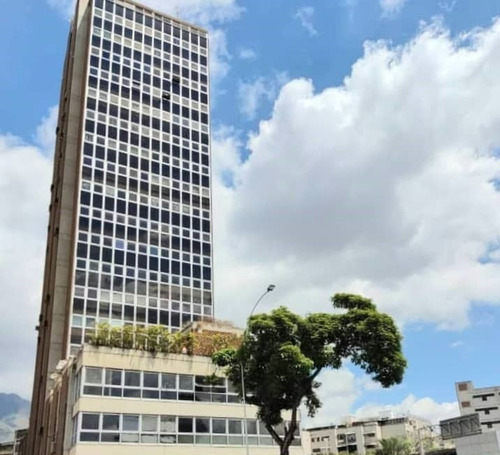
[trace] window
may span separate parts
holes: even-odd
[[[88,384],[101,384],[102,382],[102,369],[100,368],[92,368],[86,367],[85,372],[85,382]]]
[[[158,430],[158,416],[150,415],[144,415],[143,417],[142,415],[142,420],[141,431],[146,432],[157,432]]]
[[[224,419],[213,419],[212,422],[212,429],[213,433],[220,434],[225,434],[226,432],[226,420]]]
[[[193,390],[193,384],[194,384],[192,376],[184,375],[179,375],[179,389],[182,390]]]
[[[105,430],[118,430],[119,428],[119,415],[111,414],[104,414],[103,416],[102,429]]]
[[[242,421],[240,420],[229,420],[228,425],[229,433],[232,434],[241,434],[242,432]]]
[[[179,417],[178,422],[178,432],[181,433],[192,433],[193,431],[193,419],[191,418]]]
[[[82,413],[82,423],[81,425],[82,429],[93,430],[98,430],[99,428],[99,418],[100,418],[99,414],[88,414],[84,413],[83,415]]]
[[[103,414],[84,413],[76,417],[81,419],[80,429],[76,428],[74,440],[82,442],[121,443],[162,444],[171,444],[180,443],[207,445],[244,445],[241,420],[216,418],[161,415]],[[249,443],[253,445],[269,446],[275,444],[266,432],[261,430],[262,424],[251,418],[248,422],[249,434]],[[295,445],[300,445],[299,439]],[[225,430],[229,430],[229,436]]]
[[[196,418],[196,433],[209,433],[210,431],[210,419],[206,418]]]
[[[171,416],[161,416],[160,421],[160,432],[163,433],[175,433],[176,431],[176,418]]]
[[[136,432],[139,430],[139,416],[137,415],[124,415],[123,418],[123,431],[127,431]]]
[[[132,372],[129,371],[125,372],[125,385],[128,386],[132,386],[139,387],[140,385],[140,373],[138,372]]]

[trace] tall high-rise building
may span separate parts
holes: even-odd
[[[208,38],[205,30],[157,12],[128,0],[78,0],[70,31],[61,87],[42,302],[38,331],[38,340],[28,452],[32,452],[43,432],[44,403],[52,373],[60,362],[82,345],[98,322],[108,322],[112,325],[164,325],[177,332],[185,323],[213,315],[213,301],[211,219]]]

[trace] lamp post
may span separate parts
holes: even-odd
[[[244,376],[244,368],[243,361],[240,362],[241,383],[241,387],[243,402],[244,424],[244,435],[245,439],[246,455],[249,455],[248,432],[248,425],[246,407],[246,396]],[[258,305],[264,297],[275,289],[275,284],[269,284],[265,292],[261,295],[254,305],[248,318],[243,335],[243,344],[245,341],[247,331],[248,321],[253,315]]]

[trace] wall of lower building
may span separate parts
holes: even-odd
[[[500,431],[491,431],[486,433],[455,439],[457,455],[500,455]]]
[[[209,376],[215,373],[221,374],[207,357],[166,354],[153,354],[141,351],[85,346],[81,352],[55,376],[54,386],[46,402],[44,424],[47,429],[47,437],[42,440],[36,455],[134,454],[149,455],[168,453],[174,455],[201,453],[209,455],[237,455],[246,453],[244,435],[234,436],[229,431],[231,421],[244,422],[245,410],[240,402],[208,402],[159,399],[130,398],[105,396],[90,396],[83,393],[87,368],[105,371],[109,369],[136,372],[201,376]],[[175,427],[173,442],[168,440],[167,430],[161,430],[161,424],[150,434],[151,438],[143,440],[144,431],[124,429],[124,417],[136,416],[143,421],[144,417],[155,418],[157,423],[164,417],[174,417],[174,422],[179,423],[181,418],[195,422],[199,419],[226,420],[227,435],[220,437],[211,431],[204,435],[197,434],[194,428],[187,438]],[[277,453],[278,448],[269,435],[259,428],[258,435],[249,435],[252,454],[270,455]],[[101,425],[94,431],[82,428],[82,417],[94,415]],[[117,416],[118,428],[109,432],[102,424],[105,416]],[[303,455],[299,437],[290,451],[290,455]],[[255,406],[246,406],[246,418],[257,419]],[[83,440],[80,435],[86,432],[94,436],[98,442]],[[103,441],[104,436],[116,437],[119,443]],[[131,434],[143,442],[128,442]],[[290,412],[283,415],[285,420],[290,418]]]
[[[459,403],[461,415],[478,413],[481,426],[483,431],[493,430],[496,431],[500,430],[500,387],[497,386],[493,387],[475,388],[471,381],[457,383],[456,388],[457,398]]]

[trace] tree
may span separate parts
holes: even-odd
[[[385,388],[402,382],[406,362],[401,349],[401,335],[391,317],[378,311],[370,299],[350,294],[337,294],[331,299],[335,310],[342,310],[331,313],[315,313],[302,317],[282,306],[268,314],[259,314],[251,317],[241,345],[237,348],[224,349],[214,354],[213,360],[216,365],[225,368],[225,372],[242,397],[241,370],[243,370],[247,403],[257,406],[259,418],[280,448],[280,455],[287,455],[298,429],[298,408],[304,402],[310,416],[314,416],[322,405],[315,391],[322,385],[317,380],[318,375],[326,368],[340,369],[344,360],[349,360],[364,370]],[[275,427],[283,423],[282,414],[285,410],[290,411],[291,419],[284,425],[284,433],[279,434]]]
[[[393,438],[384,439],[379,442],[381,447],[376,450],[375,455],[411,455],[411,445],[409,441],[403,438],[391,437]]]

